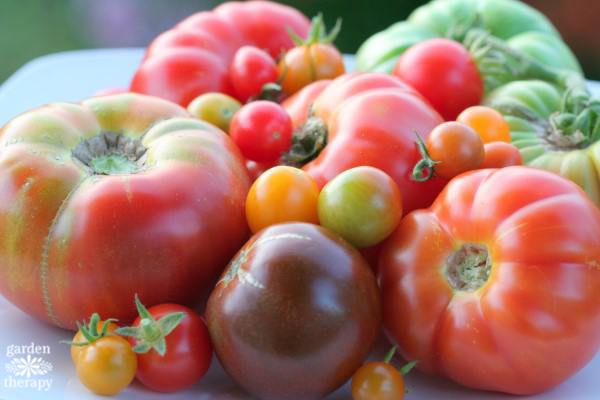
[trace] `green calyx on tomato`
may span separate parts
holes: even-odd
[[[294,130],[292,138],[292,143],[289,151],[283,154],[281,162],[286,165],[300,167],[313,160],[318,156],[327,143],[328,129],[326,124],[322,119],[315,117],[309,117],[304,124]],[[309,115],[313,113],[309,110]]]
[[[417,138],[416,143],[420,153],[422,157],[415,165],[413,169],[412,175],[412,179],[417,182],[422,182],[426,181],[430,179],[434,176],[434,172],[433,167],[440,162],[439,161],[435,161],[430,158],[427,148],[424,142],[416,130],[415,132]]]
[[[303,39],[297,35],[294,31],[288,28],[288,31],[293,41],[296,46],[307,46],[318,43],[327,44],[331,44],[337,37],[341,29],[342,22],[341,18],[338,18],[334,27],[327,35],[326,28],[324,23],[322,14],[320,12],[317,16],[313,17],[308,35],[306,39]]]
[[[125,327],[117,329],[115,332],[121,335],[132,337],[140,342],[133,347],[134,353],[146,353],[152,349],[156,350],[162,357],[166,352],[166,344],[165,337],[171,333],[179,324],[185,316],[185,312],[177,312],[171,313],[161,318],[157,322],[155,319],[141,302],[136,294],[135,299],[136,307],[141,318],[140,326],[136,327]]]
[[[78,161],[86,167],[91,174],[105,175],[126,174],[137,173],[145,168],[145,157],[146,149],[142,144],[140,140],[131,138],[119,133],[115,133],[106,131],[102,131],[99,135],[90,138],[82,139],[72,151],[72,155],[74,160]]]
[[[91,317],[88,325],[84,320],[83,324],[77,322],[77,326],[79,331],[85,339],[85,341],[60,341],[60,343],[67,344],[71,346],[86,346],[102,338],[110,335],[107,331],[110,325],[109,323],[113,321],[117,321],[116,319],[112,318],[107,319],[104,323],[101,331],[98,331],[98,323],[100,320],[99,314],[95,313]]]

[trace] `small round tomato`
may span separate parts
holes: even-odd
[[[326,184],[319,196],[318,203],[318,215],[320,224],[334,231],[355,246],[360,248],[372,246],[382,241],[397,227],[402,215],[402,199],[399,189],[391,177],[384,172],[376,168],[367,166],[360,166],[345,171],[338,175]]]
[[[485,143],[484,148],[484,158],[480,168],[500,168],[515,165],[523,165],[523,158],[518,148],[512,144],[498,141],[498,142]]]
[[[253,184],[248,194],[246,202],[246,218],[251,231],[255,233],[266,227],[277,223],[297,221],[318,224],[317,205],[319,194],[319,188],[310,175],[300,169],[287,166],[276,166],[263,173]]]
[[[510,128],[507,122],[501,113],[492,108],[483,106],[473,106],[466,109],[459,114],[456,121],[469,126],[474,129],[481,138],[484,144],[487,143],[499,141],[511,143]]]
[[[324,28],[322,15],[313,18],[310,34],[305,40],[295,37],[296,47],[288,50],[283,58],[278,62],[279,73],[282,78],[281,88],[288,97],[313,82],[324,79],[332,79],[345,73],[345,68],[342,54],[331,43],[337,35],[341,26],[339,21],[328,36],[324,37]]]
[[[284,109],[278,104],[268,101],[260,100],[245,105],[234,115],[230,129],[230,135],[245,157],[253,161],[264,162],[274,161],[291,147],[293,128],[291,119]]]
[[[187,111],[193,116],[206,121],[222,129],[224,132],[229,133],[231,121],[234,115],[242,106],[240,102],[232,97],[222,93],[211,92],[203,94],[194,99],[187,107]]]
[[[129,385],[135,376],[137,368],[137,358],[128,341],[121,336],[115,335],[117,326],[111,323],[114,319],[101,320],[96,312],[90,319],[89,324],[77,324],[79,329],[72,341],[61,341],[71,346],[71,355],[76,366],[77,375],[82,383],[94,393],[108,396],[116,394]]]
[[[454,120],[462,110],[468,107],[479,104],[483,95],[484,87],[476,65],[466,48],[458,42],[443,38],[427,39],[412,46],[402,54],[394,68],[393,73],[421,93],[442,116],[446,120]]]
[[[279,74],[276,63],[268,53],[254,46],[242,46],[236,53],[230,67],[230,77],[232,85],[237,96],[240,101],[245,102],[253,96],[259,95],[262,91],[265,84],[278,82]]]
[[[206,324],[201,316],[189,308],[175,304],[162,304],[146,309],[136,296],[136,305],[140,315],[131,327],[121,328],[117,332],[124,335],[129,336],[129,341],[133,347],[133,351],[137,354],[138,368],[136,376],[139,381],[152,390],[165,393],[178,391],[191,386],[196,383],[205,375],[212,361],[212,346]]]
[[[430,158],[436,163],[433,167],[435,174],[445,179],[450,179],[461,173],[479,168],[484,158],[484,149],[482,140],[476,132],[468,126],[457,122],[450,121],[441,124],[434,128],[426,141],[426,148]]]
[[[114,323],[110,321],[104,321],[98,320],[96,323],[96,332],[99,333],[103,332],[104,325],[108,323],[105,333],[107,335],[113,334],[120,327]],[[71,356],[72,360],[76,365],[77,359],[79,354],[83,348],[82,346],[74,345],[71,348]],[[82,332],[78,330],[73,339],[72,343],[83,343],[87,341]]]
[[[95,341],[85,346],[78,355],[76,366],[77,373],[81,382],[95,394],[108,396],[115,395],[130,384],[135,376],[137,365],[137,360],[136,356],[127,340],[119,336],[106,336]]]

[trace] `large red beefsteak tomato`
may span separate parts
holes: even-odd
[[[416,211],[406,216],[382,250],[378,272],[384,308],[384,328],[391,341],[399,344],[401,354],[408,360],[420,360],[416,367],[429,373],[444,376],[470,387],[524,395],[544,391],[562,382],[588,363],[598,350],[600,341],[600,212],[581,190],[569,180],[543,170],[517,166],[495,170],[489,169],[465,173],[451,181],[429,209]]]
[[[58,326],[75,328],[75,324],[97,311],[103,318],[114,317],[125,323],[136,317],[132,301],[136,292],[150,305],[171,302],[194,306],[211,287],[227,263],[247,238],[244,202],[250,183],[241,154],[227,135],[207,123],[190,118],[168,117],[188,115],[182,107],[162,99],[128,93],[92,98],[79,104],[56,103],[30,111],[13,119],[0,132],[0,293],[25,312]]]
[[[285,50],[292,48],[294,44],[289,33],[288,28],[303,38],[307,35],[311,23],[300,11],[288,6],[268,1],[254,0],[245,2],[232,1],[221,4],[212,11],[199,12],[183,20],[173,28],[160,35],[149,45],[144,58],[130,85],[131,91],[163,97],[185,106],[200,94],[208,92],[220,92],[234,95],[229,76],[229,66],[237,50],[244,45],[251,45],[265,50],[275,59]]]

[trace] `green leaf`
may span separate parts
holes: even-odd
[[[169,335],[178,325],[182,321],[185,316],[185,312],[176,312],[167,315],[161,318],[158,322],[158,327],[163,337]]]
[[[406,375],[420,360],[414,360],[403,366],[399,371],[400,372],[402,376]]]

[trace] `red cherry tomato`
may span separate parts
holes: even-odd
[[[268,101],[261,100],[247,104],[234,115],[230,128],[230,135],[245,157],[251,160],[259,162],[267,162],[276,160],[284,152],[288,151],[291,145],[293,128],[291,119],[284,109],[278,104]]]
[[[409,48],[399,59],[393,70],[394,74],[419,91],[446,120],[454,120],[462,110],[468,107],[479,104],[482,98],[484,87],[478,71],[477,67],[466,48],[459,43],[448,39],[438,38],[423,41]]]
[[[211,364],[213,351],[206,323],[200,315],[187,307],[175,304],[160,304],[146,310],[136,298],[140,315],[135,321],[132,327],[118,329],[117,333],[129,336],[134,332],[136,337],[129,337],[128,339],[137,355],[138,368],[136,376],[139,381],[152,390],[165,393],[179,391],[195,384],[203,377]],[[176,318],[175,322],[169,325],[165,321],[169,318]],[[164,339],[162,350],[159,342]]]
[[[264,85],[268,83],[274,83],[278,81],[279,75],[276,63],[267,52],[253,46],[242,46],[236,53],[230,67],[230,77],[233,88],[239,100],[245,102],[251,97],[260,94]]]
[[[518,148],[510,143],[502,142],[493,142],[484,144],[484,158],[480,168],[500,168],[515,165],[523,165],[523,158]]]

